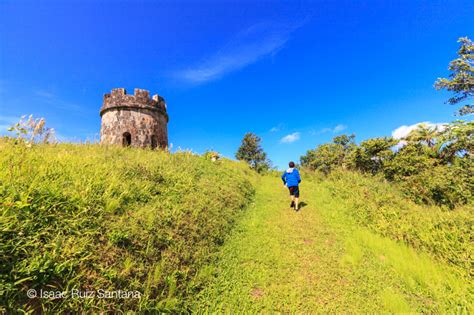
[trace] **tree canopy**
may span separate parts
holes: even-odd
[[[235,155],[237,159],[247,162],[250,166],[258,172],[262,172],[268,170],[271,166],[271,162],[267,158],[266,154],[261,146],[261,138],[255,134],[251,133],[246,133],[242,140],[241,145]]]
[[[452,105],[456,105],[466,101],[471,101],[474,97],[474,43],[467,37],[463,37],[458,40],[460,47],[457,53],[459,57],[450,62],[448,69],[451,71],[449,78],[438,78],[435,84],[436,89],[441,90],[442,88],[455,94],[446,102]],[[465,115],[474,113],[474,103],[463,105],[458,111],[458,115]]]
[[[418,202],[445,205],[451,208],[474,201],[474,122],[455,121],[440,128],[427,126],[422,124],[415,129],[401,142],[390,137],[374,138],[363,141],[358,145],[354,142],[354,136],[342,135],[334,138],[331,143],[322,144],[301,157],[301,164],[306,168],[328,174],[339,169],[347,169],[370,175],[375,175],[396,183],[408,196]]]

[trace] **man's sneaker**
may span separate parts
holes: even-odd
[[[295,202],[293,200],[290,205],[290,208],[293,208],[295,206]]]

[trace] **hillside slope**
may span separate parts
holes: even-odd
[[[34,146],[30,148],[20,145],[13,145],[0,141],[0,311],[45,310],[52,312],[81,309],[85,311],[102,310],[182,310],[188,297],[198,290],[201,268],[207,264],[231,227],[237,215],[251,201],[254,189],[251,182],[254,175],[246,165],[225,160],[214,163],[202,157],[186,153],[168,154],[164,152],[83,145]],[[71,298],[72,289],[84,291],[102,290],[113,291],[139,291],[143,298],[101,299]],[[29,289],[67,292],[65,298],[27,298]]]

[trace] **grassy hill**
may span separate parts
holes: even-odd
[[[0,142],[0,268],[0,310],[47,310],[51,312],[79,309],[87,311],[133,309],[138,311],[183,309],[187,296],[192,295],[200,287],[200,270],[208,263],[243,208],[251,201],[254,190],[251,182],[253,173],[243,164],[224,160],[215,163],[187,152],[172,154],[155,151],[100,147],[96,145],[38,145],[31,148]],[[51,299],[27,298],[27,289],[59,291],[75,289],[85,290],[139,290],[143,299]]]
[[[157,151],[87,145],[35,145],[30,148],[4,141],[0,145],[0,311],[47,311],[51,313],[70,310],[122,312],[130,311],[219,312],[225,311],[270,312],[472,312],[471,282],[473,207],[468,205],[453,210],[432,206],[422,206],[409,201],[393,184],[352,172],[336,172],[326,177],[314,172],[304,173],[301,187],[303,206],[300,212],[290,211],[287,193],[276,173],[258,175],[244,164],[226,160],[212,162],[204,157],[185,152],[173,154]],[[71,298],[72,289],[89,290],[123,290],[140,292],[142,298]],[[29,289],[67,292],[65,298],[27,298]]]

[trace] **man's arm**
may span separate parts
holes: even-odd
[[[301,181],[301,179],[300,174],[298,170],[296,170],[297,174],[296,172],[298,183],[302,182]]]
[[[286,184],[286,172],[284,172],[281,177],[284,184]]]

